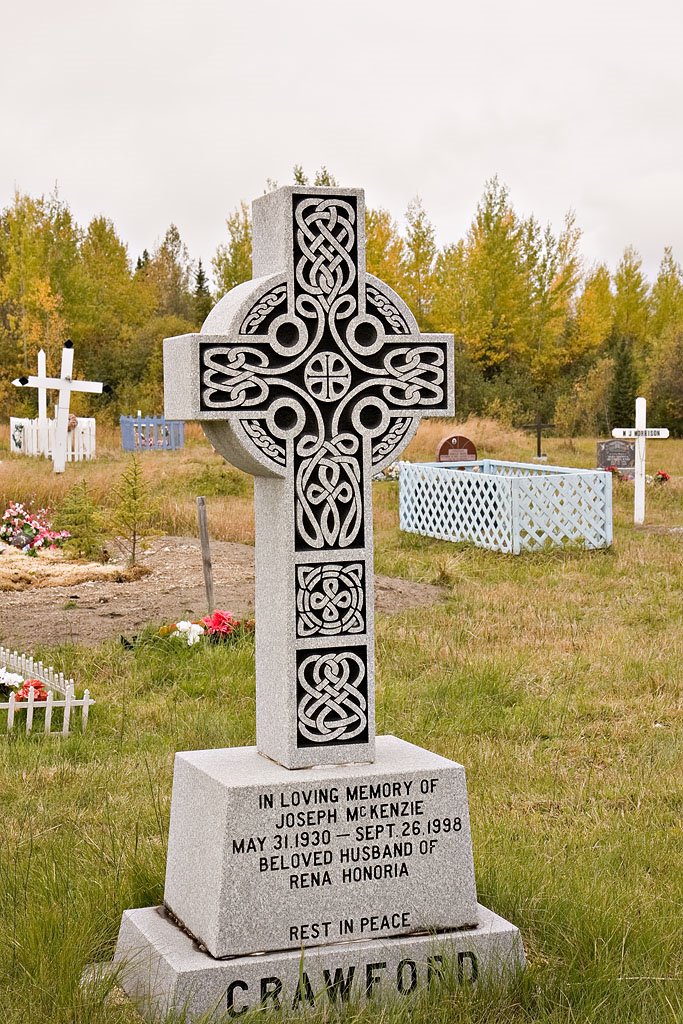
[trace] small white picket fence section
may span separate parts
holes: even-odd
[[[44,454],[48,457],[52,457],[56,423],[54,419],[47,419],[47,451],[43,452],[40,434],[39,419],[10,417],[10,451],[16,454],[35,456]],[[95,458],[96,452],[96,418],[79,417],[75,428],[67,432],[67,461],[81,461]]]
[[[612,543],[612,478],[609,472],[484,459],[475,462],[433,463],[421,464],[401,463],[399,499],[400,528],[404,531],[451,541],[466,541],[487,549],[516,554],[548,547],[577,545],[589,548],[605,548]]]
[[[28,678],[40,680],[48,690],[47,700],[42,701],[36,700],[34,687],[29,688],[29,695],[26,701],[17,701],[15,693],[11,694],[6,702],[0,703],[0,710],[7,710],[7,732],[14,730],[17,713],[26,712],[25,729],[27,733],[32,732],[35,709],[45,709],[44,730],[46,734],[52,733],[52,715],[55,708],[64,709],[60,733],[65,736],[69,733],[74,709],[81,709],[81,730],[86,731],[90,708],[95,702],[90,696],[89,690],[85,689],[82,698],[76,699],[74,693],[75,688],[73,679],[66,679],[64,674],[30,657],[0,646],[0,666]],[[55,691],[58,696],[55,700]]]

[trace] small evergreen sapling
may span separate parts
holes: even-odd
[[[127,467],[122,474],[114,491],[116,502],[112,513],[111,528],[115,536],[129,556],[129,566],[135,566],[139,541],[152,519],[156,511],[156,504],[152,502],[148,486],[144,479],[139,455],[135,452],[130,458]]]
[[[104,519],[100,508],[89,493],[86,481],[83,479],[69,490],[55,517],[55,526],[60,530],[67,530],[71,536],[64,546],[66,553],[77,558],[104,560]]]

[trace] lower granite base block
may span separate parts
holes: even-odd
[[[467,985],[486,978],[496,980],[511,977],[524,967],[524,953],[519,929],[480,905],[478,927],[439,933],[349,942],[274,953],[264,953],[219,960],[200,950],[194,941],[173,923],[161,906],[125,911],[113,962],[120,985],[147,1021],[156,1021],[170,1011],[185,1012],[188,1024],[203,1014],[212,1013],[216,1020],[238,1017],[252,1009],[294,1011],[330,1003],[352,1002],[358,1006],[369,1000],[399,999],[442,979],[451,979]]]

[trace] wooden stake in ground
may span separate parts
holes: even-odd
[[[645,516],[645,479],[646,438],[669,438],[669,432],[668,428],[647,428],[646,423],[646,398],[638,397],[635,404],[635,428],[614,428],[611,433],[614,438],[635,439],[635,483],[634,506],[634,525],[643,525]]]
[[[55,473],[64,473],[67,454],[67,439],[70,397],[72,391],[77,391],[94,394],[101,394],[104,386],[99,382],[72,380],[74,351],[72,341],[68,339],[63,347],[60,377],[56,378],[48,377],[41,370],[44,361],[39,360],[39,376],[23,376],[13,381],[13,385],[20,387],[36,387],[40,396],[45,389],[56,389],[59,393],[52,458]]]
[[[202,560],[205,585],[207,595],[208,613],[212,614],[214,610],[214,596],[212,567],[205,498],[202,495],[196,498],[200,540],[202,549]]]

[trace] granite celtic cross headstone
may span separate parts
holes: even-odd
[[[371,476],[396,458],[414,434],[421,416],[449,415],[453,410],[452,337],[420,333],[414,317],[398,295],[365,270],[364,198],[362,190],[287,187],[254,201],[254,280],[234,289],[209,315],[200,333],[165,341],[165,410],[168,418],[199,420],[219,453],[256,476],[257,749],[287,767],[374,759],[374,680]]]
[[[181,1009],[189,1022],[206,1013],[239,1017],[251,1009],[297,1011],[309,1005],[406,996],[445,975],[447,960],[462,984],[515,971],[525,962],[518,930],[477,903],[465,774],[462,765],[389,735],[375,738],[371,479],[409,443],[421,416],[452,413],[452,338],[421,333],[403,300],[365,270],[363,192],[290,186],[254,202],[254,279],[224,296],[199,333],[165,341],[166,416],[200,420],[217,451],[255,476],[257,747],[179,752],[175,760],[163,907],[125,911],[115,954],[119,982],[149,1020]]]

